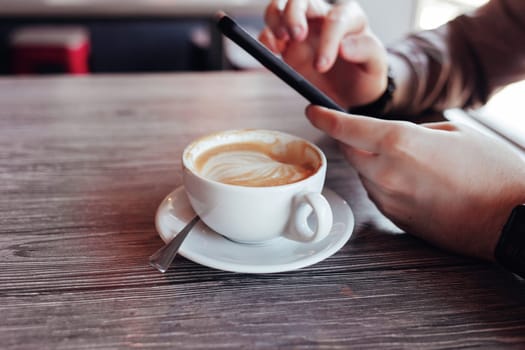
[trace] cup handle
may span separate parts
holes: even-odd
[[[317,242],[322,240],[329,234],[332,227],[333,220],[333,216],[331,208],[327,200],[322,194],[313,192],[299,193],[294,197],[293,202],[292,214],[287,225],[287,232],[284,236],[290,239],[301,242]],[[314,231],[308,223],[308,218],[312,213],[316,216],[317,224]]]

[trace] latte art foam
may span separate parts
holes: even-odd
[[[254,187],[277,186],[296,182],[308,177],[317,171],[319,165],[312,158],[313,151],[305,142],[292,142],[279,151],[275,151],[275,145],[267,145],[260,143],[240,143],[220,146],[212,149],[199,156],[196,163],[197,170],[200,175],[212,180],[227,184]]]

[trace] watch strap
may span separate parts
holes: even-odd
[[[371,103],[364,105],[353,107],[349,109],[349,113],[377,117],[383,115],[387,108],[389,104],[392,100],[394,91],[395,91],[396,87],[395,81],[393,77],[392,71],[389,66],[387,77],[387,86],[385,90],[381,96],[376,100]]]
[[[525,278],[525,205],[517,205],[512,211],[510,216],[503,229],[495,250],[495,257],[497,262],[510,271],[524,278]]]

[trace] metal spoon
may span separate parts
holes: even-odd
[[[195,225],[200,219],[199,216],[195,216],[179,233],[164,246],[158,250],[153,254],[149,257],[149,261],[150,265],[154,267],[161,272],[164,273],[166,272],[171,264],[184,240]]]

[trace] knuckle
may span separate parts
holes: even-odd
[[[284,11],[286,16],[292,17],[296,16],[300,14],[304,14],[307,12],[308,6],[308,2],[305,0],[289,0],[286,4]]]
[[[397,122],[390,126],[388,131],[384,134],[383,138],[379,141],[378,148],[383,152],[390,155],[395,156],[399,156],[406,153],[408,151],[410,139],[410,131],[412,128],[412,124],[407,122]]]
[[[335,6],[328,17],[330,20],[352,24],[352,31],[355,32],[363,31],[368,25],[368,19],[365,13],[360,6],[356,1],[348,1]]]
[[[358,2],[354,0],[349,0],[351,1],[343,1],[344,7],[349,11],[350,11],[356,15],[362,17],[366,18],[366,14]]]
[[[329,22],[336,23],[341,23],[348,22],[350,19],[350,14],[345,7],[341,6],[334,6],[325,19]]]
[[[280,12],[284,10],[287,5],[288,1],[286,0],[272,0],[268,6],[267,8],[272,8],[273,12],[274,11]]]

